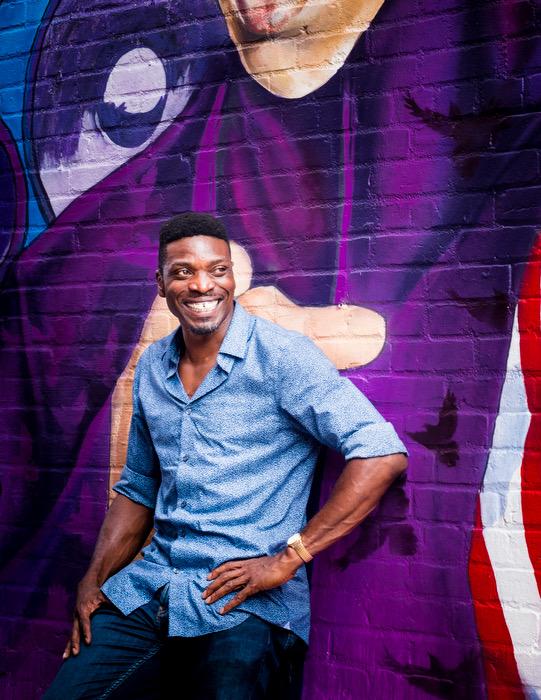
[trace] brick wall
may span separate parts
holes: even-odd
[[[315,3],[306,9],[283,2],[239,14],[235,0],[179,2],[42,0],[0,3],[0,236],[2,412],[1,578],[2,698],[37,698],[54,673],[66,638],[76,584],[87,564],[125,450],[130,411],[129,390],[134,364],[144,346],[172,329],[173,320],[156,299],[155,278],[157,229],[171,215],[190,208],[215,213],[226,223],[234,243],[239,301],[251,310],[310,336],[396,426],[411,452],[408,480],[394,486],[377,510],[356,531],[319,557],[312,571],[313,629],[304,690],[305,699],[533,698],[541,694],[541,570],[539,443],[539,341],[541,249],[538,242],[541,55],[539,6],[534,2],[433,0]],[[323,500],[342,466],[337,455],[327,454],[317,482]]]

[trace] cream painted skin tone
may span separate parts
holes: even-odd
[[[193,394],[215,361],[232,316],[235,286],[229,249],[227,242],[208,236],[193,236],[167,245],[165,265],[157,273],[158,293],[166,299],[169,309],[181,322],[186,350],[179,364],[179,374],[188,393]],[[107,600],[99,588],[108,578],[129,563],[137,554],[152,528],[154,511],[119,494],[107,512],[88,571],[79,585],[71,637],[64,652],[64,658],[78,654],[82,638],[88,645],[91,641],[90,615]],[[315,555],[354,529],[376,506],[382,495],[407,465],[406,457],[400,453],[386,456],[366,459],[352,459],[347,462],[328,500],[301,532],[304,543],[310,554]],[[203,595],[206,603],[213,604],[231,591],[240,591],[220,612],[225,614],[255,593],[276,587],[291,579],[303,562],[292,548],[287,547],[276,555],[224,563],[208,574],[209,584]]]
[[[316,90],[324,84],[341,68],[359,36],[366,31],[385,0],[334,0],[330,3],[325,0],[219,0],[231,38],[235,45],[246,71],[261,85],[271,93],[290,99],[302,97]]]

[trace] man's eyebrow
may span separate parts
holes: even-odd
[[[181,260],[175,260],[169,266],[171,269],[177,267],[192,267],[194,262],[195,261]],[[229,257],[221,257],[220,258],[214,259],[207,262],[207,265],[211,265],[210,266],[221,263],[227,263],[231,262]]]

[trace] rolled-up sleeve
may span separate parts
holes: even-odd
[[[398,453],[408,453],[392,425],[383,418],[373,405],[349,379],[342,377],[327,357],[307,338],[301,336],[295,338],[284,350],[281,364],[276,370],[277,399],[280,406],[314,438],[319,442],[343,454],[345,459],[374,457]]]
[[[152,509],[155,508],[160,481],[160,470],[158,457],[153,445],[151,437],[141,405],[139,394],[140,378],[141,371],[143,371],[145,354],[143,355],[136,367],[133,385],[133,412],[130,427],[126,463],[122,470],[120,479],[112,489],[116,492],[125,496],[131,500]]]

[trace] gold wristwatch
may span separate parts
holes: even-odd
[[[305,547],[301,537],[300,533],[296,533],[290,537],[287,541],[287,546],[288,546],[295,550],[302,560],[306,563],[310,562],[314,558]]]

